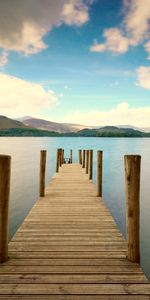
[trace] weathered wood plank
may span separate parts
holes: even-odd
[[[83,273],[87,274],[92,273],[99,273],[97,274],[103,273],[107,274],[112,273],[116,274],[117,273],[123,273],[121,274],[128,273],[140,274],[143,272],[142,271],[139,267],[135,265],[136,266],[98,266],[100,265],[92,266],[65,266],[40,266],[30,265],[30,266],[26,264],[25,266],[19,266],[3,265],[1,266],[0,271],[1,274],[8,273],[61,273],[65,274],[66,273],[75,274],[79,274]]]
[[[10,258],[20,259],[37,258],[61,258],[89,258],[111,258],[118,259],[122,258],[126,258],[127,252],[125,251],[108,251],[110,252],[102,251],[97,251],[99,252],[93,251],[70,251],[71,252],[65,251],[37,251],[37,248],[36,251],[29,251],[31,252],[25,251],[21,251],[21,252],[17,250],[15,251],[10,251],[9,254]]]
[[[90,251],[108,251],[112,252],[113,250],[119,252],[125,250],[123,251],[127,252],[125,247],[121,245],[105,245],[101,246],[87,245],[82,246],[70,245],[50,245],[45,245],[42,243],[41,245],[37,243],[35,244],[32,243],[32,244],[33,245],[24,243],[22,246],[17,244],[15,245],[9,245],[9,251],[36,251],[38,248],[40,252],[41,251],[85,251],[83,252]]]
[[[59,258],[48,259],[42,258],[44,259],[33,258],[35,259],[31,259],[27,258],[29,259],[23,259],[17,260],[19,259],[13,259],[9,260],[6,264],[3,264],[4,267],[4,265],[19,266],[34,266],[32,265],[41,266],[45,265],[48,266],[52,266],[50,265],[57,266],[66,266],[70,265],[73,266],[77,265],[78,266],[85,266],[83,265],[90,266],[130,266],[137,267],[138,265],[139,264],[134,264],[129,261],[125,259],[108,259],[88,258],[89,259],[85,258],[84,259],[79,258],[75,259],[75,258],[70,259],[70,258],[63,259]]]
[[[40,296],[36,295],[18,295],[12,296],[11,294],[11,298],[17,300],[19,299],[24,300],[28,299],[37,300],[41,299],[41,297],[45,300],[91,300],[91,295],[47,295],[40,295]],[[92,299],[97,300],[122,300],[120,299],[129,300],[150,300],[150,297],[146,295],[127,295],[129,296],[123,295],[92,295]],[[5,299],[9,300],[10,298],[10,296],[4,295],[2,296],[0,296],[0,299],[7,300]]]
[[[129,295],[92,295],[92,299],[91,299],[91,295],[11,295],[11,299],[19,300],[42,300],[40,299],[46,300],[123,300],[150,300],[150,296],[146,295],[131,295],[127,294]],[[10,294],[9,296],[5,295],[1,296],[0,295],[0,299],[7,300],[9,300],[10,298]]]
[[[93,284],[58,284],[42,284],[38,283],[38,284],[0,284],[0,288],[1,294],[7,294],[5,295],[14,294],[20,294],[47,295],[51,294],[52,295],[62,294],[66,295],[70,294],[83,295],[91,295],[95,294],[100,295],[109,295],[113,294],[124,295],[132,294],[135,295],[150,294],[150,285],[148,284]]]
[[[0,274],[0,283],[5,283],[7,280],[7,283],[24,283],[28,284],[35,283],[88,283],[97,283],[95,284],[102,283],[147,283],[147,280],[143,274],[118,274],[120,275],[112,274],[81,274],[30,274],[20,273],[14,274],[8,273],[6,274]]]

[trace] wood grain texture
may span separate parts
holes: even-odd
[[[8,258],[8,224],[9,204],[10,184],[10,175],[11,161],[11,157],[9,156],[4,155],[0,155],[0,263],[5,262]]]
[[[45,150],[41,150],[40,155],[40,182],[39,191],[39,195],[40,197],[44,197],[45,195],[45,180],[46,164],[46,157],[47,151]]]
[[[97,197],[97,193],[95,185],[89,180],[89,176],[79,164],[63,164],[59,173],[55,174],[45,192],[45,197],[38,200],[9,244],[9,261],[0,265],[0,299],[52,300],[117,300],[121,299],[128,300],[150,300],[150,285],[139,265],[136,263],[130,262],[127,258],[127,244],[106,207],[103,199]]]
[[[126,218],[127,230],[128,252],[128,259],[134,262],[139,262],[140,260],[140,225],[139,227],[140,219],[140,174],[141,156],[137,155],[125,155],[124,159],[125,165],[126,190]]]
[[[102,197],[102,182],[103,184],[102,180],[102,176],[103,162],[102,157],[103,159],[103,152],[101,151],[97,151],[97,195],[98,197]]]

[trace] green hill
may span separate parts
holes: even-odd
[[[101,137],[143,137],[150,136],[150,134],[149,133],[145,133],[140,131],[129,128],[120,128],[113,126],[107,126],[97,129],[84,129],[78,132],[78,135],[81,136],[86,136],[91,137],[89,136]]]
[[[142,131],[131,129],[133,128],[120,128],[113,126],[107,126],[100,128],[96,129],[92,129],[86,128],[82,130],[81,130],[76,133],[73,132],[69,134],[65,134],[65,136],[73,136],[80,137],[78,136],[85,137],[150,137],[150,133],[140,132]]]

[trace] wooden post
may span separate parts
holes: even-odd
[[[59,171],[59,149],[57,149],[56,163],[56,173],[60,172]]]
[[[88,174],[89,168],[89,150],[86,150],[86,174]]]
[[[46,150],[41,150],[40,155],[40,197],[44,197],[45,195],[45,178],[46,162]]]
[[[70,149],[70,162],[72,165],[73,158],[72,153],[72,149]]]
[[[61,154],[61,164],[64,164],[64,149],[62,149]]]
[[[82,164],[82,168],[85,168],[85,150],[83,150],[83,155]]]
[[[128,259],[133,262],[139,262],[140,260],[140,253],[139,230],[140,208],[140,174],[141,156],[137,155],[125,155],[124,160],[125,164],[125,168],[126,190],[126,221],[127,231],[128,253]]]
[[[79,164],[83,165],[82,164],[82,150],[80,149],[78,150],[79,158]]]
[[[59,148],[59,164],[60,168],[62,164],[62,150],[63,149]]]
[[[9,205],[10,185],[10,175],[11,161],[11,157],[9,156],[4,155],[0,155],[0,263],[4,262],[8,260],[8,225]]]
[[[102,197],[102,162],[103,152],[101,151],[97,151],[97,196]]]
[[[89,153],[89,179],[92,180],[93,174],[93,150],[90,150]]]

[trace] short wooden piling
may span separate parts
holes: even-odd
[[[88,174],[89,168],[89,150],[86,150],[86,174]]]
[[[83,150],[82,165],[82,168],[85,168],[85,150]]]
[[[140,240],[139,236],[140,232],[139,228],[140,212],[140,174],[141,156],[137,155],[125,155],[124,160],[125,164],[125,168],[126,190],[126,221],[127,231],[128,253],[128,259],[133,262],[139,262],[140,260]]]
[[[70,162],[72,165],[73,160],[72,149],[70,149]]]
[[[62,163],[62,150],[63,149],[59,148],[59,167],[61,167]]]
[[[45,195],[45,179],[46,163],[46,150],[41,150],[40,155],[40,191],[39,191],[40,193],[40,197],[44,197]]]
[[[61,164],[65,163],[64,162],[64,149],[62,149],[61,158]]]
[[[102,162],[103,152],[101,151],[97,151],[97,196],[102,197]]]
[[[56,173],[60,172],[59,171],[59,149],[57,149],[56,160]]]
[[[93,176],[93,150],[89,150],[89,179],[92,180]]]
[[[82,164],[82,150],[80,149],[78,150],[79,160],[79,164],[83,165]]]
[[[4,262],[8,260],[8,223],[9,207],[9,203],[10,185],[10,177],[11,161],[11,157],[9,156],[4,155],[0,155],[0,263]]]

